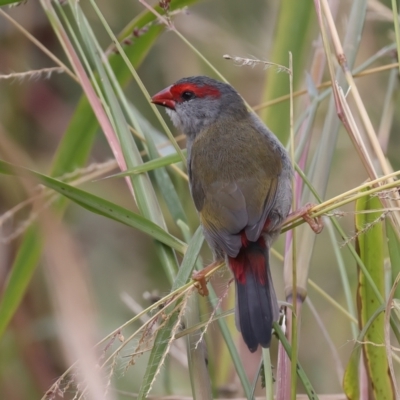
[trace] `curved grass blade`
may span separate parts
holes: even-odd
[[[154,223],[140,215],[104,199],[55,179],[33,171],[20,167],[14,166],[6,162],[0,160],[0,173],[12,175],[16,173],[23,176],[28,174],[32,174],[39,179],[47,187],[54,190],[90,211],[109,218],[142,231],[155,239],[180,252],[185,253],[187,247],[185,243],[176,238]]]
[[[171,291],[175,291],[188,282],[193,272],[194,266],[199,254],[204,241],[203,233],[201,227],[198,227],[196,231],[192,237],[187,247],[184,258],[182,262],[177,275],[172,286]]]
[[[155,170],[156,169],[171,165],[182,161],[178,154],[171,154],[163,157],[155,158],[138,166],[119,173],[108,176],[102,179],[118,178],[133,175],[135,175]],[[182,152],[186,155],[186,150]]]
[[[343,388],[345,393],[348,400],[359,400],[360,396],[359,373],[359,367],[362,349],[360,345],[356,344],[353,349],[350,358],[346,367],[345,372],[343,378]]]
[[[242,386],[245,394],[248,399],[252,399],[252,389],[249,381],[241,358],[238,351],[235,343],[233,339],[227,323],[224,318],[217,318],[218,325],[227,347],[234,366]],[[209,299],[211,304],[213,308],[217,307],[219,299],[211,285],[208,292],[210,292]],[[218,311],[214,314],[217,317],[221,316],[224,312]]]

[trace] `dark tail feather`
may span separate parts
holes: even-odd
[[[278,320],[279,316],[279,308],[270,272],[268,254],[268,249],[263,248],[254,244],[254,245],[242,250],[241,261],[244,263],[241,277],[235,276],[236,286],[236,326],[241,333],[246,344],[251,352],[255,352],[259,344],[263,347],[269,347],[271,340],[273,322]]]

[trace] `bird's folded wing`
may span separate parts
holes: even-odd
[[[256,241],[259,237],[269,216],[275,205],[276,201],[276,197],[278,185],[278,177],[269,181],[269,185],[264,186],[264,202],[260,211],[257,204],[253,204],[250,200],[247,205],[248,217],[248,223],[245,229],[246,236],[249,241]]]
[[[207,188],[207,193],[204,199],[204,203],[203,207],[200,211],[200,218],[206,234],[210,236],[211,240],[217,244],[225,253],[232,257],[236,256],[240,249],[241,245],[240,231],[246,226],[248,221],[245,198],[236,183],[225,183],[215,182]]]

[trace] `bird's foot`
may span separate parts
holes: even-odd
[[[304,219],[304,221],[308,223],[312,230],[317,234],[319,234],[322,230],[324,226],[322,221],[322,217],[321,216],[315,217],[314,218],[310,216],[310,210],[316,205],[311,203],[307,203],[306,205],[295,211],[289,214],[285,222],[291,222],[296,219],[300,217]]]
[[[219,261],[215,261],[204,268],[200,271],[194,271],[192,275],[192,279],[196,282],[194,286],[198,289],[198,293],[202,296],[206,296],[210,293],[209,292],[207,288],[207,281],[208,279],[206,275],[216,267],[221,264],[221,263],[220,259]]]

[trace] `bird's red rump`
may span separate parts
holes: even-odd
[[[267,281],[267,274],[265,254],[266,245],[264,240],[261,236],[256,242],[249,242],[243,232],[241,235],[243,247],[240,250],[238,254],[235,258],[229,257],[229,265],[236,279],[239,283],[244,284],[246,280],[246,273],[250,271],[255,275],[261,284],[265,285]],[[244,244],[244,237],[246,245]]]
[[[173,85],[170,90],[172,94],[176,101],[180,98],[181,94],[186,91],[190,91],[194,93],[197,97],[202,98],[207,96],[217,98],[219,98],[221,95],[220,91],[216,88],[212,86],[208,85],[199,86],[191,83],[180,83],[182,84]]]

